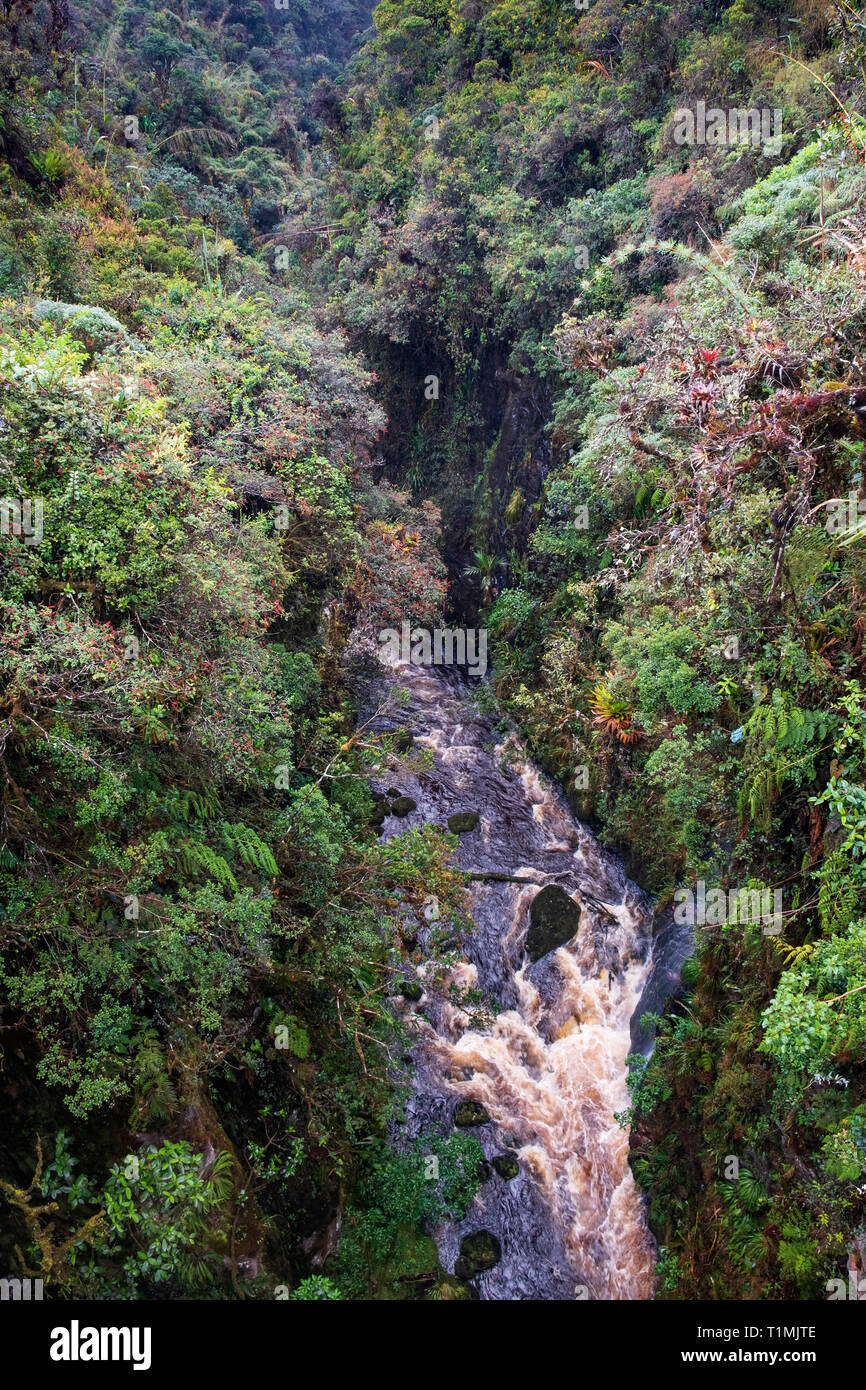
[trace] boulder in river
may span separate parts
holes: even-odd
[[[572,939],[577,933],[580,923],[580,906],[558,885],[548,884],[534,897],[530,906],[530,923],[526,940],[526,950],[531,960],[535,962]]]
[[[467,1280],[482,1272],[493,1268],[501,1260],[501,1246],[496,1236],[489,1231],[481,1230],[463,1238],[460,1245],[460,1254],[455,1263],[455,1273],[461,1280]]]
[[[454,1124],[459,1127],[470,1127],[490,1122],[490,1117],[484,1106],[477,1101],[467,1100],[458,1103],[454,1112]]]
[[[448,830],[453,834],[459,835],[470,832],[476,828],[480,818],[478,813],[472,812],[459,812],[450,816],[447,821]]]
[[[406,816],[416,809],[417,803],[413,798],[406,796],[398,796],[391,804],[391,814],[401,818]]]
[[[517,1177],[519,1173],[519,1163],[515,1155],[510,1153],[494,1156],[492,1160],[492,1165],[498,1175],[506,1181],[509,1181]]]

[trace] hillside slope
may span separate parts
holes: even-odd
[[[866,1203],[866,706],[862,463],[866,423],[866,21],[848,0],[666,4],[384,0],[372,15],[365,4],[150,7],[12,0],[0,28],[0,375],[3,381],[1,966],[3,1045],[0,1245],[9,1265],[43,1272],[59,1289],[105,1297],[269,1297],[277,1284],[301,1298],[466,1297],[437,1265],[429,1219],[463,1214],[478,1184],[476,1149],[459,1135],[441,1149],[442,1180],[426,1188],[416,1154],[388,1146],[402,1098],[389,1065],[404,1039],[385,998],[430,893],[460,920],[467,910],[451,837],[430,827],[381,843],[367,778],[407,750],[405,738],[356,731],[356,691],[342,661],[350,630],[451,617],[489,629],[495,696],[574,806],[696,941],[649,1063],[633,1058],[632,1163],[660,1246],[659,1297],[816,1299],[862,1257]],[[712,111],[724,116],[722,139],[706,139]]]

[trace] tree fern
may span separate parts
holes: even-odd
[[[175,1107],[177,1098],[168,1071],[166,1058],[156,1032],[148,1031],[144,1035],[140,1049],[135,1060],[135,1086],[136,1100],[129,1121],[131,1126],[140,1129],[168,1119]]]
[[[168,799],[169,813],[172,820],[179,820],[186,824],[196,820],[203,821],[215,819],[219,813],[219,802],[214,792],[209,788],[194,790],[173,788]]]
[[[838,848],[828,856],[820,870],[820,884],[818,898],[818,911],[823,931],[829,935],[845,930],[856,913],[861,891],[848,871],[849,861],[847,855]]]
[[[189,839],[181,842],[179,849],[180,866],[187,875],[204,874],[214,879],[225,889],[235,892],[239,886],[226,860],[208,845],[198,840]]]
[[[773,689],[770,701],[757,705],[746,723],[745,779],[738,795],[738,813],[742,819],[750,819],[763,828],[769,830],[771,807],[784,785],[792,781],[796,787],[816,777],[816,762],[832,724],[832,718],[827,713],[795,707],[790,692]]]
[[[258,869],[272,877],[277,876],[280,871],[271,850],[252,828],[241,823],[233,823],[222,822],[220,827],[224,841],[229,848],[233,850],[247,867]]]

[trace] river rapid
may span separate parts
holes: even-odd
[[[474,1277],[471,1284],[482,1300],[646,1299],[652,1296],[655,1253],[641,1195],[628,1166],[628,1135],[614,1117],[629,1107],[626,1058],[631,1049],[630,1025],[650,973],[653,916],[650,904],[619,863],[572,814],[565,797],[527,758],[517,738],[479,708],[472,683],[451,669],[410,664],[387,667],[368,689],[367,719],[390,685],[409,691],[408,703],[390,708],[373,720],[372,728],[411,730],[414,754],[430,749],[432,766],[392,765],[373,781],[373,791],[412,798],[417,807],[404,816],[388,814],[381,831],[384,839],[427,821],[443,826],[454,813],[477,813],[477,827],[459,836],[456,862],[474,875],[469,891],[476,929],[455,945],[443,990],[424,951],[424,932],[405,975],[422,988],[419,1000],[397,1000],[412,1038],[413,1086],[403,1136],[451,1132],[455,1108],[462,1101],[480,1102],[491,1119],[471,1128],[489,1160],[507,1154],[517,1159],[518,1175],[508,1180],[493,1171],[460,1225],[444,1224],[434,1231],[443,1267],[452,1272],[464,1237],[480,1230],[494,1234],[502,1251],[498,1264]],[[531,901],[550,883],[564,890],[580,907],[579,927],[573,939],[533,963],[525,951]],[[447,989],[477,989],[499,1009],[479,1025],[476,1012]]]

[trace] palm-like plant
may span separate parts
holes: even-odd
[[[497,562],[495,556],[482,549],[477,549],[472,552],[476,563],[466,566],[463,571],[463,577],[471,579],[477,579],[483,598],[486,599],[490,596],[494,581],[494,575]]]
[[[633,726],[634,711],[625,700],[613,695],[605,684],[599,683],[594,687],[589,703],[595,715],[593,722],[624,745],[634,744],[641,736],[641,731]]]

